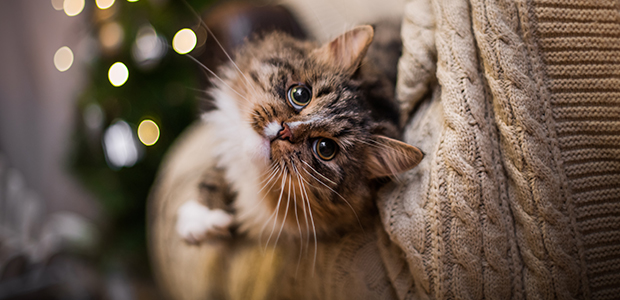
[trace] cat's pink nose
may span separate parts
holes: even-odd
[[[291,142],[293,138],[293,135],[288,124],[284,123],[282,123],[283,128],[279,131],[276,138],[279,139],[285,140],[288,139],[290,143]]]

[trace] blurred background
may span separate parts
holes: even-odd
[[[227,59],[214,37],[229,51],[241,45],[245,38],[255,33],[277,29],[301,38],[306,37],[324,41],[361,22],[369,22],[388,17],[396,17],[404,1],[343,0],[239,2],[204,0],[0,0],[0,299],[161,299],[151,275],[146,245],[145,213],[147,196],[161,160],[176,137],[209,106],[204,91],[209,85],[209,73],[200,64],[212,70]]]

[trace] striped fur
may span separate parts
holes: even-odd
[[[373,59],[364,58],[374,34],[371,26],[359,26],[322,46],[306,41],[300,41],[280,33],[273,33],[248,43],[235,56],[236,64],[230,63],[218,71],[221,78],[211,92],[216,108],[204,114],[204,119],[220,128],[214,144],[222,168],[226,170],[226,177],[237,194],[234,204],[237,222],[242,230],[257,235],[269,236],[268,240],[274,241],[283,236],[291,237],[332,236],[344,231],[359,228],[373,215],[375,191],[385,176],[395,175],[414,167],[422,158],[421,152],[416,148],[392,139],[399,137],[398,108],[394,100],[394,82],[384,73],[373,66]],[[308,105],[299,110],[292,106],[286,98],[290,86],[302,84],[311,89],[312,97]],[[312,149],[314,141],[319,138],[329,138],[337,143],[339,149],[332,160],[324,161]],[[285,123],[288,131],[285,139],[277,137]]]

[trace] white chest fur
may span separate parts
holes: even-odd
[[[217,109],[208,113],[203,116],[203,121],[212,123],[216,129],[214,144],[215,149],[214,153],[219,158],[218,167],[224,168],[227,181],[231,184],[233,189],[237,194],[234,204],[236,212],[236,221],[240,226],[241,230],[251,232],[257,230],[268,220],[270,213],[265,205],[261,202],[260,187],[261,176],[268,170],[270,149],[269,141],[262,137],[250,126],[249,122],[243,115],[243,103],[239,103],[237,99],[221,88],[212,93],[216,102]]]

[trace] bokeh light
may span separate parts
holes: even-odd
[[[138,2],[138,0],[126,0],[129,2]]]
[[[64,0],[51,0],[52,5],[54,9],[58,11],[63,10]]]
[[[151,25],[143,25],[138,31],[135,42],[132,47],[132,54],[133,58],[138,64],[138,65],[144,69],[154,66],[164,55],[166,51],[165,45],[166,43],[161,36],[159,36]]]
[[[63,8],[65,12],[68,16],[76,16],[80,14],[84,8],[85,4],[85,0],[64,0],[63,7]]]
[[[160,135],[160,131],[158,125],[152,120],[147,119],[142,121],[139,125],[137,133],[139,139],[143,144],[147,146],[151,146],[155,144],[158,140]]]
[[[63,46],[57,50],[54,56],[54,64],[57,69],[61,72],[67,71],[71,66],[74,60],[74,56],[73,53],[69,47],[65,46]]]
[[[122,121],[117,121],[106,130],[103,137],[103,145],[106,161],[112,169],[119,169],[122,167],[131,167],[137,162],[140,157],[141,152],[139,147],[140,145],[137,141],[129,124],[121,120]]]
[[[115,0],[96,0],[96,4],[98,8],[104,10],[109,8],[114,4]]]
[[[120,24],[116,22],[108,22],[101,26],[99,34],[99,39],[102,46],[107,50],[112,50],[116,49],[120,46],[124,36],[124,31]]]
[[[110,68],[108,73],[108,77],[111,84],[116,87],[120,87],[121,86],[128,80],[129,74],[128,67],[127,69],[126,65],[121,62],[115,62]]]
[[[185,28],[178,31],[173,38],[172,44],[173,48],[177,53],[182,54],[186,54],[190,52],[195,48],[197,41],[196,35],[190,28]]]
[[[102,24],[106,22],[108,22],[113,19],[114,16],[121,10],[120,5],[113,5],[106,9],[97,9],[93,10],[93,19],[92,21],[96,24]],[[118,20],[122,22],[124,20]]]

